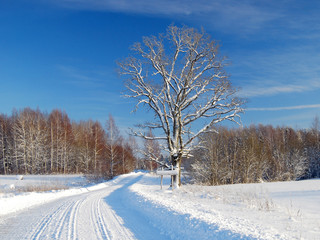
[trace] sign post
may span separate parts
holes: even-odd
[[[160,180],[161,189],[162,191],[163,180],[163,176],[166,175],[170,175],[171,177],[171,184],[173,181],[173,176],[178,175],[178,169],[175,169],[172,165],[171,168],[167,168],[163,169],[163,168],[157,170],[156,173],[156,174],[161,176],[161,182]],[[174,190],[174,187],[172,183],[172,190]]]

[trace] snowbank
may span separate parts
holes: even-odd
[[[177,190],[173,191],[169,189],[161,191],[159,184],[159,178],[151,175],[145,175],[139,182],[131,186],[131,190],[148,201],[160,206],[164,206],[179,215],[203,222],[208,223],[209,226],[218,226],[217,231],[230,230],[231,232],[240,233],[242,237],[249,236],[253,238],[264,239],[320,239],[320,180],[311,180],[296,182],[263,183],[259,184],[245,184],[222,186],[212,186],[186,185]],[[169,185],[169,178],[167,178],[167,185]]]
[[[88,185],[88,181],[81,175],[49,175],[45,176],[35,175],[28,175],[24,176],[23,180],[17,180],[16,175],[2,175],[0,178],[0,190],[2,189],[2,193],[0,192],[0,216],[16,212],[27,209],[32,207],[50,202],[58,199],[83,193],[103,188],[107,186],[107,183],[103,183],[86,187],[84,186]],[[21,192],[16,190],[21,189],[28,187],[36,187],[45,185],[51,185],[54,189],[56,185],[58,185],[66,188],[73,187],[73,188],[65,190],[54,190],[43,192]]]

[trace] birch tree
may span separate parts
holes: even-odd
[[[92,131],[92,126],[93,122],[91,121],[82,121],[78,124],[74,123],[73,126],[73,132],[76,132],[75,136],[75,140],[77,145],[78,159],[78,165],[80,165],[80,169],[84,169],[85,173],[90,173],[93,168],[94,156],[93,145],[94,141]]]
[[[154,136],[151,129],[150,128],[146,135],[148,139],[145,140],[144,145],[144,149],[142,152],[143,156],[144,154],[146,164],[147,166],[145,167],[151,171],[152,171],[156,168],[158,164],[161,165],[162,165],[161,160],[160,162],[161,154],[160,147],[158,142],[154,140],[151,140]]]
[[[115,175],[115,170],[116,166],[120,163],[121,157],[121,148],[120,150],[121,143],[121,139],[120,132],[117,126],[116,125],[115,121],[111,114],[110,113],[109,118],[106,122],[107,138],[106,142],[107,142],[106,146],[108,158],[109,162],[110,176],[112,179]]]
[[[22,168],[21,168],[23,165],[23,171],[26,175],[27,174],[29,173],[30,167],[28,156],[28,150],[27,152],[28,146],[28,134],[29,136],[28,129],[28,120],[27,122],[28,114],[29,109],[26,109],[22,112],[18,112],[13,126],[14,130],[15,137],[14,138],[16,147],[15,156],[18,160],[16,161],[20,163],[20,172],[22,172]]]
[[[313,121],[310,133],[310,138],[312,138],[311,142],[313,142],[312,147],[310,146],[307,148],[309,153],[309,169],[308,173],[309,177],[314,177],[319,178],[320,176],[320,121],[318,116],[316,116]]]
[[[103,173],[101,168],[102,168],[103,163],[105,160],[105,141],[105,132],[103,128],[99,122],[97,121],[93,123],[92,130],[92,131],[94,142],[93,150],[94,154],[94,164],[93,169],[94,173],[98,173],[98,171],[101,175]]]
[[[0,117],[0,173],[6,174],[10,173],[11,158],[10,139],[10,122],[7,116],[1,114]]]
[[[226,58],[219,55],[219,45],[204,32],[192,28],[172,26],[167,27],[167,32],[158,36],[144,37],[142,43],[135,43],[132,49],[133,55],[119,63],[120,73],[128,78],[125,84],[127,91],[124,96],[136,100],[135,111],[141,106],[151,109],[155,116],[154,120],[140,125],[142,128],[161,129],[162,133],[150,138],[141,130],[135,131],[135,135],[152,140],[164,140],[166,149],[170,154],[172,164],[179,170],[179,176],[173,180],[176,188],[180,183],[180,168],[182,157],[187,157],[192,149],[194,141],[199,135],[210,130],[216,124],[226,120],[240,123],[239,114],[242,110],[243,101],[235,96],[237,89],[232,86],[228,76],[224,69]]]

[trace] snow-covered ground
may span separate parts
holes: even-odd
[[[78,174],[72,175],[0,175],[0,195],[11,192],[14,193],[20,192],[37,191],[43,191],[49,189],[57,189],[55,190],[63,189],[67,189],[71,187],[80,187],[88,184],[89,182],[85,176]]]
[[[82,176],[73,176],[67,179],[63,176],[55,176],[62,184],[66,181],[66,185],[72,188],[65,190],[57,190],[42,192],[23,193],[10,188],[11,183],[18,187],[27,177],[22,180],[10,179],[16,183],[9,182],[8,176],[0,176],[0,239],[320,239],[320,179],[295,182],[286,182],[213,186],[185,185],[173,191],[169,189],[169,178],[165,178],[163,190],[160,190],[160,180],[158,176],[139,172],[120,176],[111,181],[91,186],[85,180]],[[84,184],[88,187],[79,187]],[[47,181],[44,176],[42,181]]]
[[[1,222],[1,215],[13,214],[22,210],[47,203],[60,198],[76,195],[104,187],[106,186],[101,184],[93,185],[82,175],[10,175],[0,175],[0,224]]]

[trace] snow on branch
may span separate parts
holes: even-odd
[[[144,132],[133,130],[134,135],[147,139],[166,141],[167,149],[170,153],[177,153],[179,162],[183,155],[188,155],[192,146],[192,142],[201,134],[211,129],[216,124],[226,120],[240,124],[240,114],[243,110],[244,100],[236,97],[237,89],[233,87],[224,69],[226,58],[219,55],[219,45],[203,31],[199,32],[196,29],[171,25],[167,28],[167,33],[158,36],[144,37],[142,43],[136,43],[133,47],[133,55],[119,64],[121,74],[128,77],[126,83],[127,92],[124,96],[136,99],[136,110],[141,105],[154,112],[154,121],[139,125],[143,129],[162,129],[164,136],[147,136]],[[198,122],[204,118],[209,119],[208,123],[195,133],[191,131]]]

